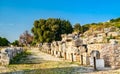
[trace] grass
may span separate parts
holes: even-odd
[[[21,58],[25,58],[32,53],[25,51],[21,53],[16,55],[10,62],[10,64],[17,64],[22,63],[20,62]]]
[[[12,64],[8,66],[6,70],[8,71],[6,72],[15,72],[19,71],[23,72],[23,70],[25,74],[33,74],[31,73],[36,74],[44,74],[42,73],[47,74],[62,74],[60,73],[65,74],[70,72],[75,69],[72,67],[70,67],[71,63],[69,62],[57,62],[51,61],[47,61],[42,63],[36,64]]]
[[[0,47],[0,50],[4,48],[2,47]]]

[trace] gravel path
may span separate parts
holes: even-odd
[[[28,51],[32,54],[27,57],[27,61],[25,62],[30,63],[28,62],[35,63],[39,63],[43,61],[64,61],[60,58],[57,58],[46,53],[41,52],[38,48],[30,48],[32,49]]]

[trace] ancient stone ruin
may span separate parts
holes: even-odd
[[[116,68],[120,67],[120,45],[118,44],[113,45],[115,44],[108,44],[110,45],[106,45],[105,48],[104,46],[101,52],[101,59],[102,57],[105,61],[105,66],[111,66],[112,68]]]
[[[5,48],[0,51],[0,65],[6,65],[10,64],[10,60],[12,60],[16,55],[21,53],[22,51],[23,53],[23,48],[19,47],[7,47],[9,48]]]
[[[83,41],[84,40],[80,39],[79,35],[67,34],[69,35],[64,34],[63,36],[62,34],[62,40],[60,41],[53,41],[50,46],[50,43],[44,43],[42,46],[42,51],[49,53],[52,53],[50,54],[56,57],[62,57],[66,60],[69,60],[73,62],[73,61],[77,61],[82,63],[80,64],[85,64],[85,65],[89,64],[88,58],[89,60],[87,53],[87,46],[83,44]]]
[[[94,56],[96,56],[96,63],[99,63],[95,66],[100,67],[108,66],[112,67],[117,68],[115,67],[120,67],[120,45],[118,44],[117,43],[115,40],[110,40],[110,43],[97,43],[89,44],[89,42],[86,43],[86,39],[81,38],[79,35],[75,34],[67,34],[69,35],[63,34],[62,36],[62,40],[60,41],[54,41],[51,43],[44,43],[42,46],[42,51],[43,51],[52,55],[56,57],[61,57],[72,62],[75,61],[80,62],[81,65],[91,65],[91,63],[90,58],[93,57],[93,53],[92,55],[93,51],[96,51],[96,55],[95,53]]]
[[[88,53],[92,52],[93,49],[99,51],[100,53],[100,59],[103,59],[104,61],[104,65],[107,67],[117,68],[120,67],[120,59],[119,61],[120,57],[120,45],[112,42],[113,43],[101,44],[88,44]]]

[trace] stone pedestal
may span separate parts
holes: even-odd
[[[105,66],[104,60],[102,59],[96,59],[96,68],[104,68]],[[90,65],[93,66],[94,66],[94,62],[92,58],[90,58]]]

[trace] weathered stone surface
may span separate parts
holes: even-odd
[[[105,64],[106,66],[110,66],[113,67],[111,66],[118,67],[119,66],[120,68],[120,62],[119,64],[120,60],[119,61],[120,57],[120,53],[117,52],[120,52],[120,45],[116,44],[117,45],[111,44],[110,44],[106,46],[102,49],[101,53],[101,57],[105,60]]]
[[[108,32],[108,36],[112,36],[110,35],[114,36],[118,36],[120,34],[117,32]]]
[[[51,44],[51,48],[50,46],[51,50],[51,54],[57,57],[63,57],[68,60],[75,61],[80,61],[80,54],[86,53],[87,50],[86,49],[84,45],[83,47],[83,40],[78,37],[80,36],[76,34],[76,35],[71,34],[65,35],[67,34],[63,35],[62,36],[62,41],[53,41]],[[83,56],[86,57],[88,56]],[[45,49],[44,47],[43,49]],[[85,61],[87,61],[86,59]]]
[[[82,45],[83,45],[83,41],[80,39],[76,39],[72,41],[72,45],[76,47]]]
[[[104,60],[105,59],[96,59],[96,68],[104,68],[105,67]],[[93,58],[90,58],[90,65],[93,66],[94,66]]]
[[[105,62],[105,66],[109,66],[113,67],[114,65],[114,69],[116,67],[120,67],[120,62],[119,64],[120,60],[119,61],[120,57],[120,45],[118,44],[113,44],[115,43],[111,44],[112,43],[108,44],[89,44],[87,45],[88,51],[88,56],[89,56],[91,51],[94,50],[98,50],[100,53],[100,58],[103,58]]]
[[[9,58],[7,53],[0,53],[0,58],[1,56],[0,61],[1,65],[8,65],[10,61],[10,58]]]
[[[99,44],[100,41],[101,43],[106,35],[107,37],[106,33],[101,32],[100,35],[98,32],[96,36],[95,35],[87,37],[88,38],[83,39],[79,38],[79,36],[78,35],[68,34],[68,35],[66,34],[62,35],[62,41],[54,41],[50,44],[43,44],[42,46],[44,50],[43,51],[47,52],[48,50],[52,50],[50,51],[51,53],[51,54],[57,57],[63,57],[68,60],[83,62],[83,64],[89,64],[89,60],[90,54],[93,50],[95,50],[99,51],[99,54],[96,54],[96,59],[100,59],[100,58],[104,59],[105,66],[119,66],[120,64],[120,45],[119,45],[113,41],[108,44],[103,44],[105,43]],[[94,42],[97,42],[97,44],[93,43],[94,44],[89,44],[90,40],[97,40]]]
[[[94,56],[96,59],[100,59],[100,52],[97,50],[92,50],[90,54],[92,59]]]
[[[90,57],[90,53],[93,51],[91,50],[99,50],[97,51],[101,52],[102,48],[106,46],[106,44],[88,44],[87,46],[88,50],[88,54]],[[101,53],[100,52],[100,54],[101,54]]]
[[[2,49],[0,55],[0,61],[1,65],[8,65],[9,64],[11,59],[12,59],[18,54],[22,52],[23,52],[23,48],[19,47],[12,47],[10,48],[9,46],[8,48]]]

